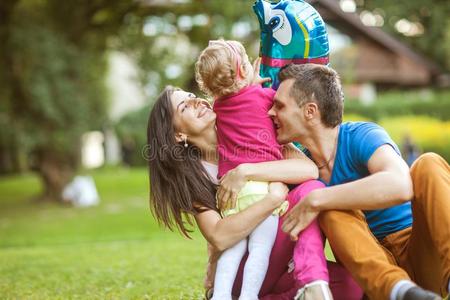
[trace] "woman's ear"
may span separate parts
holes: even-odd
[[[187,135],[182,133],[175,133],[175,139],[177,143],[179,143],[185,141],[187,139]]]

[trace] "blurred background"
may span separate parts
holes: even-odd
[[[147,119],[152,103],[165,85],[170,84],[198,93],[192,69],[197,56],[210,39],[222,38],[241,40],[253,60],[258,56],[259,44],[258,22],[252,10],[253,1],[183,0],[78,0],[68,1],[46,0],[1,0],[0,5],[0,271],[0,294],[8,298],[96,298],[201,299],[203,270],[206,260],[206,249],[203,239],[194,231],[192,242],[160,229],[148,210],[148,178],[142,151],[145,146]],[[434,151],[450,161],[450,7],[447,1],[398,0],[309,0],[328,24],[332,65],[341,75],[346,96],[345,120],[372,120],[384,126],[402,149],[405,160],[410,164],[421,152]],[[83,199],[73,200],[80,187],[93,191]]]

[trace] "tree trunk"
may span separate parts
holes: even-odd
[[[62,192],[64,188],[71,179],[75,171],[75,167],[73,161],[69,155],[62,155],[51,150],[40,150],[39,154],[38,171],[42,181],[44,190],[42,195],[37,199],[41,201],[55,201],[62,202]]]

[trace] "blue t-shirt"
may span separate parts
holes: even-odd
[[[401,156],[400,152],[397,146],[392,140],[383,128],[373,123],[363,122],[348,122],[340,125],[337,150],[329,186],[341,184],[357,180],[366,177],[370,175],[367,165],[369,160],[376,149],[385,144],[389,145]],[[411,226],[412,220],[411,202],[409,201],[402,204],[385,209],[364,211],[367,222],[373,234],[380,240],[390,234]]]

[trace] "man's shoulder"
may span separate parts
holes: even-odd
[[[343,123],[341,128],[344,136],[343,143],[347,145],[347,149],[351,149],[352,155],[358,157],[361,162],[367,163],[373,153],[381,146],[387,144],[391,146],[399,155],[400,153],[398,147],[383,127],[373,122],[348,122],[344,124]]]
[[[341,124],[341,130],[343,130],[350,133],[357,133],[361,131],[365,131],[375,129],[382,129],[382,127],[376,123],[363,121],[359,121],[355,122],[345,122]]]
[[[340,131],[342,131],[342,135],[346,138],[353,142],[363,142],[364,137],[370,137],[371,139],[376,138],[380,135],[384,137],[387,134],[384,128],[377,124],[372,122],[346,122],[341,124]]]

